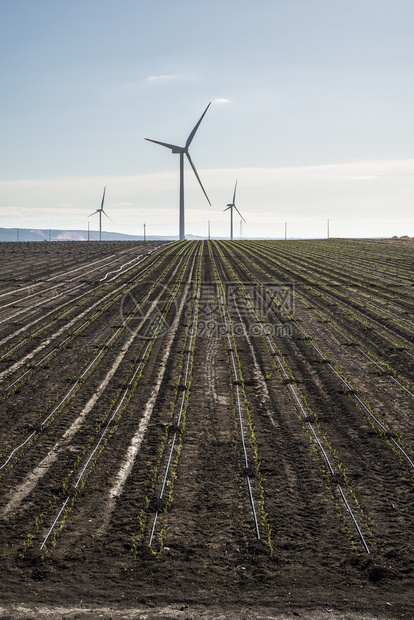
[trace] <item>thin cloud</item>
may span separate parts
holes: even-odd
[[[225,98],[214,98],[212,101],[215,103],[230,103],[230,100]]]
[[[150,76],[145,80],[148,82],[156,82],[172,80],[177,79],[181,79],[179,78],[183,77],[177,74],[165,74],[160,75],[156,75]]]

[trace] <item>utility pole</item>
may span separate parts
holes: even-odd
[[[327,220],[327,237],[329,240],[330,236],[329,223],[329,217]]]
[[[240,241],[242,238],[242,220],[240,220]]]
[[[17,235],[17,242],[19,242],[19,230],[17,227],[16,231]]]
[[[210,220],[208,220],[208,240],[210,240]]]
[[[287,222],[285,222],[285,242],[287,239]]]
[[[144,222],[144,243],[146,240],[146,225]]]

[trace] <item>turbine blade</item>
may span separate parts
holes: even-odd
[[[102,212],[111,222],[113,221],[106,213],[102,208]]]
[[[192,168],[203,191],[207,200],[211,207],[211,203],[203,186],[200,179],[196,169],[194,165],[188,152],[187,151],[186,155]]]
[[[145,140],[161,145],[167,148],[170,148],[173,152],[177,153],[184,152],[185,149],[182,147],[175,145],[158,141],[146,138],[145,139]]]
[[[233,199],[233,203],[235,206],[235,199],[237,184],[237,180],[236,180],[234,192]]]
[[[101,205],[101,210],[103,210],[103,208],[105,196],[106,187],[104,187],[104,189]]]
[[[247,223],[243,216],[242,216],[240,212],[237,208],[235,204],[234,207],[239,214],[242,219],[245,223]]]
[[[228,205],[228,207],[222,211],[224,211],[224,212],[232,208],[234,206],[232,205]]]
[[[185,148],[188,149],[200,124],[204,117],[207,111],[211,104],[211,102],[210,102],[196,125],[190,134],[185,145]]]
[[[89,217],[90,217],[95,214],[99,212],[99,209],[97,209],[97,210],[93,212],[93,213],[88,216]]]

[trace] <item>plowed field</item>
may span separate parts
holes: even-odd
[[[414,618],[414,275],[414,253],[412,245],[333,239],[325,241],[178,242],[170,244],[125,242],[2,244],[0,248],[0,520],[0,554],[3,587],[1,615],[12,618],[153,618]]]

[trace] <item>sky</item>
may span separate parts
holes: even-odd
[[[236,203],[246,222],[241,229],[239,216],[235,217],[235,237],[310,237],[326,237],[335,237],[414,236],[414,1],[405,0],[150,0],[0,0],[0,227],[87,229],[89,215],[100,206],[103,190],[106,185],[105,209],[112,220],[105,219],[104,230],[135,234],[161,235],[178,235],[179,156],[145,138],[183,145],[208,104],[212,102],[191,144],[190,153],[211,203],[210,207],[188,163],[185,174],[186,234],[207,235],[209,220],[212,237],[229,235],[229,212],[224,213],[238,180]],[[98,229],[98,216],[89,219],[91,230]]]

